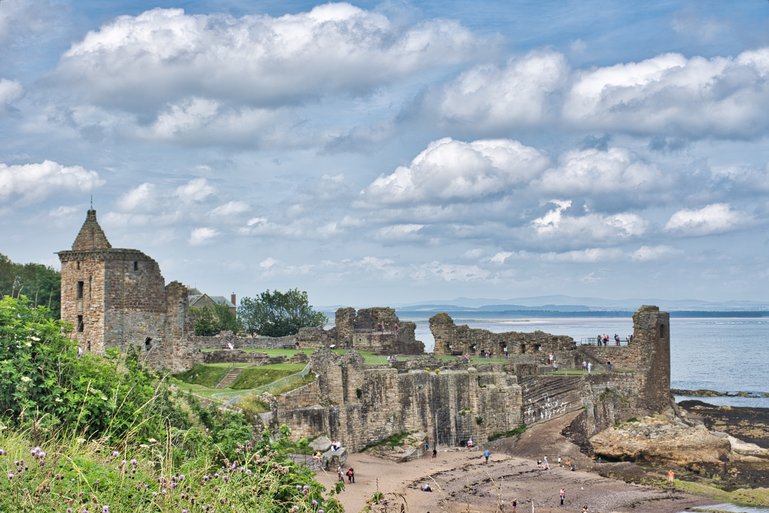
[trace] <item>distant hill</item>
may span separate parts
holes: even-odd
[[[508,315],[551,316],[559,314],[574,314],[582,316],[626,316],[637,310],[639,306],[646,304],[655,305],[677,317],[756,315],[769,315],[769,304],[750,301],[733,301],[713,302],[691,299],[673,300],[642,298],[644,299],[614,299],[583,297],[572,297],[564,295],[546,295],[542,296],[505,299],[491,298],[470,298],[462,297],[450,300],[439,300],[397,305],[378,305],[395,307],[401,316],[403,313],[429,315],[439,312],[445,312],[450,314],[470,314],[487,316],[504,314]],[[332,320],[336,306],[320,307]]]

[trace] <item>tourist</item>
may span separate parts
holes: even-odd
[[[338,480],[344,482],[344,473],[343,468],[340,464],[337,469]]]
[[[582,513],[588,513],[589,511],[589,510],[587,505],[584,505],[582,511]]]
[[[668,479],[669,482],[673,482],[675,479],[675,473],[672,469],[670,470],[669,470],[667,475]]]
[[[559,492],[560,504],[562,506],[564,505],[565,497],[566,493],[564,488],[561,488]]]
[[[612,363],[608,360],[607,359],[606,365],[609,372],[611,372],[613,368]]]
[[[420,490],[426,492],[432,492],[432,489],[430,485],[431,484],[425,483],[420,486]]]
[[[562,467],[562,459],[560,455],[559,455],[557,459],[558,466],[561,467]]]
[[[549,470],[549,462],[547,456],[544,456],[543,461],[543,466],[545,470]]]
[[[466,445],[468,448],[472,448],[474,447],[474,443],[471,437],[467,442]]]
[[[437,457],[437,450],[434,445],[432,452],[432,457],[435,458]]]
[[[348,483],[355,483],[355,477],[354,470],[351,466],[347,471],[346,474],[348,478]]]
[[[488,464],[490,453],[489,449],[485,449],[483,455],[485,459],[484,463],[487,464]]]
[[[582,369],[583,371],[587,370],[587,363],[584,359],[582,362]]]
[[[517,499],[514,499],[511,504],[513,513],[514,512],[517,511]]]
[[[587,372],[590,373],[591,373],[593,364],[591,363],[593,362],[587,362]]]
[[[508,347],[506,344],[503,349],[504,355],[504,356],[507,360],[509,357],[509,352]]]

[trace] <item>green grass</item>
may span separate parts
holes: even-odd
[[[500,438],[507,438],[517,436],[521,434],[526,431],[527,427],[525,423],[521,423],[519,426],[514,429],[505,432],[495,433],[489,436],[489,441],[493,441]]]
[[[200,385],[204,387],[213,387],[217,385],[228,371],[228,367],[216,365],[208,365],[198,364],[186,372],[174,375],[174,378],[188,384]]]
[[[252,389],[263,386],[290,375],[301,371],[305,366],[305,364],[274,364],[269,365],[245,368],[231,386],[232,389],[237,390]]]
[[[692,482],[677,479],[673,481],[673,486],[677,489],[691,494],[713,498],[713,499],[726,502],[732,502],[744,505],[763,507],[769,506],[769,489],[765,488],[745,489],[739,489],[732,491],[725,491],[713,485],[701,482]],[[666,482],[664,486],[670,486],[670,483]]]

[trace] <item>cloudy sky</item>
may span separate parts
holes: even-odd
[[[283,0],[104,1],[100,0],[0,0],[0,251],[16,262],[40,262],[59,268],[55,251],[70,248],[91,201],[113,247],[138,248],[157,260],[167,281],[178,280],[213,294],[253,296],[266,289],[303,288],[315,305],[390,305],[459,297],[508,298],[553,294],[599,297],[766,301],[769,282],[769,4],[766,0],[617,2],[612,0],[395,0],[329,3]]]

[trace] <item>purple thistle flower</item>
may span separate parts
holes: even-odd
[[[12,472],[8,472],[8,479],[11,480],[14,478],[14,473]]]
[[[102,512],[105,513],[109,513],[109,507],[108,505],[104,505],[102,509]]]

